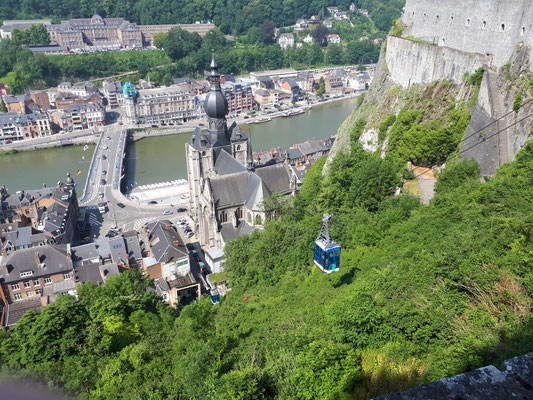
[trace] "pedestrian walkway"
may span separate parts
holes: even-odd
[[[413,165],[412,170],[417,177],[418,185],[421,191],[421,199],[422,203],[428,205],[430,201],[434,196],[434,188],[436,180],[437,180],[430,168],[421,167],[417,167]]]

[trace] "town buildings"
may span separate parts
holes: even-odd
[[[233,114],[238,114],[242,112],[246,112],[252,110],[254,105],[254,97],[252,93],[252,88],[249,86],[234,82],[227,82],[223,84],[222,83],[221,87],[228,103],[228,113]]]
[[[336,44],[340,44],[341,43],[341,39],[339,35],[337,34],[327,34],[326,36],[326,40],[328,44],[332,43]]]
[[[45,113],[39,112],[21,115],[16,113],[11,112],[9,113],[0,113],[0,144],[9,141],[22,140],[51,135],[51,127],[48,116]]]
[[[100,104],[92,103],[86,104],[71,104],[66,107],[50,111],[50,117],[53,127],[57,130],[68,132],[76,131],[86,129],[94,128],[105,125],[105,109]]]
[[[102,91],[104,95],[107,100],[108,104],[111,108],[114,108],[122,106],[124,100],[123,87],[122,83],[114,78],[108,78],[103,81],[102,86]]]
[[[177,122],[183,122],[191,119],[196,118],[196,106],[194,94],[189,91],[186,85],[175,85],[150,89],[131,90],[131,84],[124,87],[124,104],[126,111],[126,118],[128,122],[137,124],[148,123],[166,124]]]
[[[145,42],[146,43],[153,44],[153,40],[154,36],[158,33],[167,33],[173,28],[178,27],[188,32],[193,33],[197,33],[201,36],[205,36],[208,32],[217,27],[211,23],[196,23],[194,24],[177,24],[155,25],[139,25],[138,28],[142,32]]]
[[[143,42],[142,33],[136,24],[126,21],[122,18],[103,18],[96,14],[91,18],[72,19],[68,21],[64,21],[59,24],[47,25],[47,29],[49,33],[51,42],[71,48],[84,48],[88,46],[108,46],[117,45],[128,48],[139,48],[143,47]]]
[[[263,199],[275,192],[286,194],[293,193],[296,188],[292,181],[290,172],[285,164],[274,164],[254,169],[249,140],[235,123],[228,127],[226,120],[228,109],[227,101],[221,89],[217,65],[213,57],[211,64],[211,71],[208,77],[211,87],[204,104],[209,124],[206,134],[198,126],[186,146],[187,169],[190,195],[190,211],[195,231],[201,245],[206,249],[211,247],[222,248],[227,240],[252,231],[255,226],[261,226],[265,219],[265,212],[262,206]]]
[[[287,50],[289,48],[293,48],[295,44],[295,39],[293,34],[289,33],[283,33],[278,37],[277,41],[280,46],[283,50]]]
[[[0,28],[0,39],[12,39],[12,31],[16,29],[20,31],[23,31],[27,29],[31,26],[41,24],[45,26],[51,25],[51,20],[47,19],[42,19],[38,20],[7,20],[3,21],[3,25]]]

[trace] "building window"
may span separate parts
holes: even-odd
[[[221,211],[220,214],[220,222],[222,223],[226,223],[227,221],[227,213],[225,211]]]
[[[35,291],[36,296],[42,296],[43,292],[43,289],[41,288],[37,289]]]
[[[525,34],[525,29],[527,28],[523,27],[521,29],[521,36],[524,36]]]
[[[33,271],[29,270],[31,271],[26,271],[20,272],[20,277],[25,277],[33,275]]]
[[[66,281],[67,280],[71,279],[71,277],[70,273],[63,273],[63,277]]]
[[[15,284],[11,284],[11,287],[13,291],[18,290],[20,290],[19,284],[17,283]]]
[[[29,297],[33,297],[33,292],[31,291],[26,291],[26,296]]]
[[[20,301],[24,298],[23,297],[21,293],[18,293],[14,294],[14,297],[15,301]]]
[[[482,25],[482,29],[486,29],[487,23],[486,21],[483,21]]]
[[[44,280],[44,284],[51,284],[52,282],[51,278],[49,277],[45,277]]]
[[[469,27],[471,23],[471,19],[469,18],[467,18],[466,21],[466,26]]]
[[[24,288],[30,288],[31,286],[30,282],[29,281],[25,281],[24,283],[23,281]]]
[[[34,280],[33,283],[34,286],[36,287],[40,286],[40,281],[38,280]]]
[[[502,31],[500,32],[504,32],[505,30],[505,24],[501,24],[500,30]]]

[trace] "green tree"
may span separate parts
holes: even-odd
[[[190,54],[200,48],[203,39],[196,33],[190,33],[178,27],[173,27],[168,33],[163,46],[166,53],[172,60],[178,60]]]
[[[326,35],[328,32],[327,28],[322,24],[318,24],[312,32],[313,40],[320,45],[322,45],[325,43],[325,39]]]
[[[164,49],[165,43],[167,38],[167,34],[163,32],[160,32],[155,34],[153,40],[153,44],[156,48],[160,49]]]

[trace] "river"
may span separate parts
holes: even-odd
[[[58,180],[64,180],[67,172],[72,173],[75,180],[80,183],[79,196],[85,181],[94,145],[84,152],[82,146],[69,147],[41,150],[0,156],[0,185],[4,183],[11,193],[18,190],[40,188],[42,184],[55,185]],[[266,151],[273,147],[287,148],[294,144],[313,137],[326,138],[331,136],[352,111],[357,100],[353,98],[316,106],[304,114],[286,118],[277,118],[265,123],[242,126],[244,132],[251,133],[253,150],[258,152],[262,149]],[[125,161],[128,181],[137,185],[174,180],[186,177],[185,144],[190,137],[190,133],[150,138],[128,144],[128,156]],[[79,168],[82,172],[77,178],[73,175]],[[81,161],[81,156],[85,156],[85,161]]]

